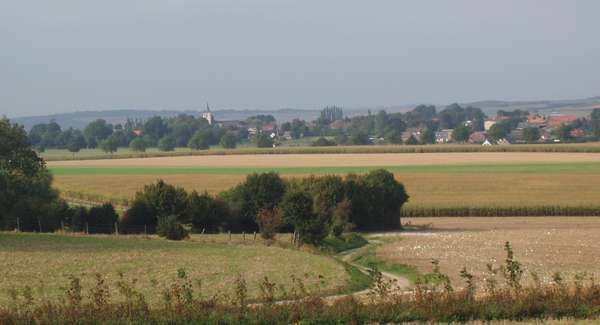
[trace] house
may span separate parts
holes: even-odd
[[[529,123],[531,125],[541,126],[545,126],[547,123],[547,122],[546,118],[539,115],[529,115],[527,118],[527,123]]]
[[[140,129],[136,129],[131,132],[136,136],[138,136],[138,137],[143,135],[143,131]]]
[[[420,128],[408,128],[402,133],[401,138],[402,136],[402,141],[405,142],[412,136],[413,136],[417,139],[420,139],[422,131],[422,129]]]
[[[586,132],[582,129],[581,128],[577,128],[572,130],[571,129],[570,135],[575,138],[581,138],[586,136]]]
[[[452,135],[453,129],[446,129],[438,131],[435,134],[436,139],[436,143],[447,143],[451,141],[452,139]]]
[[[473,132],[469,137],[468,143],[484,143],[487,139],[487,133],[484,131],[476,131],[478,132]]]
[[[488,140],[486,139],[482,144],[482,146],[490,146],[493,144]]]
[[[277,125],[274,123],[270,123],[263,125],[261,128],[262,131],[267,132],[275,132],[277,129]]]
[[[559,126],[563,124],[570,124],[576,121],[577,120],[577,116],[572,114],[566,115],[568,114],[553,114],[548,117],[547,124],[554,127]]]
[[[485,131],[489,131],[490,128],[498,122],[495,120],[486,120],[484,123],[484,129]]]

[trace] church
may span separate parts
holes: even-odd
[[[212,125],[214,120],[214,117],[211,111],[209,106],[207,102],[205,112],[202,113],[202,117],[208,121],[209,125]]]

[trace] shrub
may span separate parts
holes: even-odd
[[[323,137],[319,137],[318,139],[314,141],[311,145],[314,147],[325,146],[335,146],[337,142],[326,139],[328,138]]]
[[[266,133],[262,133],[257,134],[255,139],[257,147],[260,148],[269,148],[273,147],[274,144],[273,139],[271,139]]]
[[[134,200],[128,210],[123,215],[120,222],[121,228],[120,230],[124,233],[142,233],[144,230],[150,233],[154,233],[156,230],[157,218],[155,213],[145,200]]]
[[[292,225],[297,232],[302,243],[308,243],[317,245],[321,243],[323,239],[327,236],[328,230],[328,226],[327,221],[315,214],[313,210],[313,201],[312,197],[308,192],[296,191],[289,191],[285,196],[281,204],[281,210],[284,221]]]
[[[106,202],[104,205],[92,207],[89,211],[87,215],[87,222],[89,230],[89,233],[112,233],[116,231],[114,226],[118,219],[118,216],[112,204]]]
[[[354,226],[350,221],[352,214],[352,205],[350,200],[345,199],[337,205],[333,212],[332,219],[332,225],[331,229],[334,236],[339,238],[344,232],[348,232],[353,230]]]
[[[189,237],[188,231],[178,222],[177,216],[171,215],[159,218],[157,228],[157,234],[161,237],[171,240],[181,240],[185,239]]]
[[[273,239],[278,231],[282,225],[282,218],[278,210],[274,209],[260,209],[256,217],[256,221],[258,225],[261,236],[262,237],[267,240]]]
[[[136,137],[130,142],[129,146],[132,151],[141,152],[145,152],[147,147],[146,141],[144,139],[140,137]]]

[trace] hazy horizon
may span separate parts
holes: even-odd
[[[325,1],[259,0],[246,3],[229,0],[208,0],[200,2],[183,0],[163,1],[156,0],[84,2],[72,0],[49,2],[24,0],[0,2],[0,34],[4,42],[0,55],[0,114],[14,117],[78,111],[122,109],[166,110],[202,109],[207,101],[216,109],[276,109],[283,108],[316,109],[332,104],[350,107],[396,106],[423,103],[443,104],[484,100],[544,100],[586,98],[600,95],[596,87],[600,82],[600,62],[596,59],[600,50],[596,35],[600,28],[600,2],[587,0],[573,2],[520,0],[485,2],[472,0],[446,1]]]

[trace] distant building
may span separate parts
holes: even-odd
[[[484,143],[487,139],[487,133],[483,131],[479,131],[477,132],[473,132],[469,137],[469,138],[468,142],[473,143]]]
[[[530,125],[531,124],[539,126],[545,126],[547,123],[547,119],[539,115],[530,115],[527,117],[527,121]]]
[[[446,129],[438,131],[435,134],[436,139],[436,143],[447,143],[451,141],[452,139],[452,137],[453,129]]]
[[[497,121],[495,120],[486,120],[484,123],[484,129],[485,131],[489,131],[491,127],[497,123]]]
[[[206,107],[206,111],[202,113],[202,118],[206,119],[208,121],[209,125],[212,125],[214,121],[214,117],[211,111],[209,106],[207,102]]]
[[[580,128],[575,128],[577,129],[573,129],[570,133],[571,136],[575,138],[581,138],[586,136],[586,134],[584,130]]]
[[[563,124],[570,124],[576,121],[578,116],[570,114],[569,115],[563,114],[554,114],[550,116],[549,116],[547,121],[549,126],[559,126]]]
[[[407,128],[405,132],[402,132],[401,137],[402,137],[402,141],[405,142],[412,136],[414,136],[417,140],[420,139],[422,130],[421,128]]]

